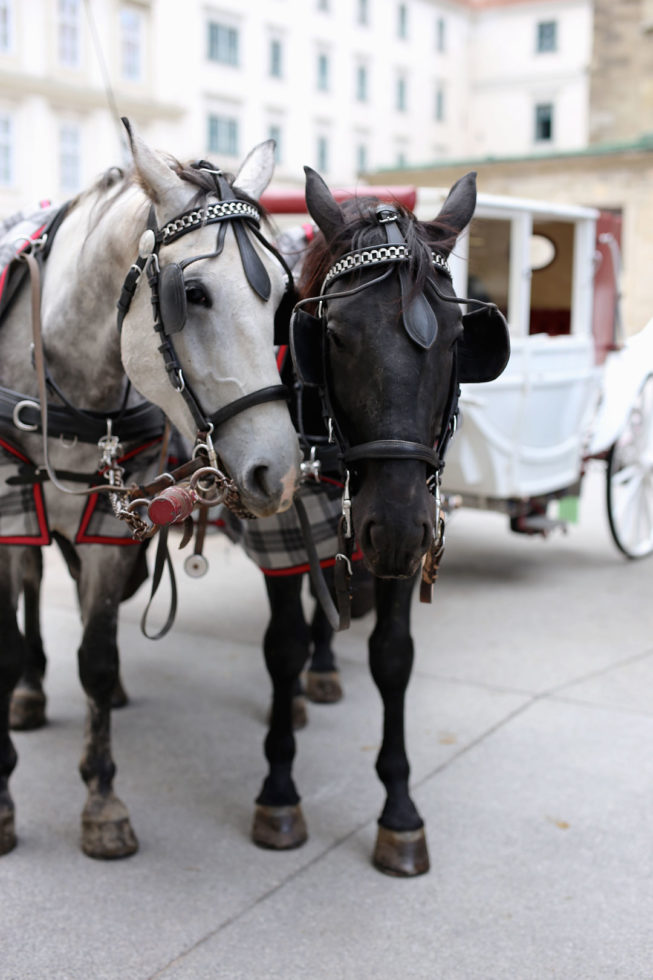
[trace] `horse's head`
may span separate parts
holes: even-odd
[[[299,375],[321,389],[327,414],[331,416],[351,482],[353,528],[369,568],[379,577],[412,576],[433,539],[435,511],[432,492],[438,485],[444,451],[456,405],[459,380],[487,380],[501,371],[506,353],[504,323],[496,327],[497,349],[473,320],[467,324],[456,301],[446,260],[457,238],[473,216],[476,199],[475,173],[456,182],[435,221],[422,223],[400,206],[384,206],[374,198],[354,199],[339,206],[320,177],[307,167],[306,199],[309,211],[321,230],[304,264],[302,295],[322,297],[315,318],[299,315],[293,323],[292,340]]]
[[[143,232],[138,248],[139,257],[122,291],[121,355],[125,371],[141,393],[161,408],[182,433],[192,441],[198,431],[210,431],[221,461],[236,484],[244,506],[260,517],[289,507],[298,478],[299,454],[297,437],[291,423],[274,356],[274,324],[279,305],[287,303],[292,282],[282,262],[258,231],[258,199],[270,180],[274,165],[274,141],[262,142],[247,157],[235,178],[229,178],[206,161],[184,168],[163,158],[128,127],[136,179],[149,201],[148,229]]]

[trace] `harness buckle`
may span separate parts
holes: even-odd
[[[310,458],[301,462],[300,469],[302,478],[305,479],[312,478],[319,483],[321,471],[321,462],[317,457],[317,448],[315,445],[310,448]]]
[[[342,512],[344,524],[344,534],[347,539],[351,538],[353,534],[352,521],[352,503],[350,493],[350,474],[347,469],[345,478],[345,482],[342,500]]]

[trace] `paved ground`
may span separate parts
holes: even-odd
[[[417,881],[393,880],[376,873],[369,861],[382,794],[372,769],[379,731],[379,703],[366,668],[367,619],[337,640],[347,698],[338,706],[312,706],[310,726],[299,735],[298,779],[311,836],[306,847],[284,855],[258,851],[247,840],[253,800],[263,774],[261,743],[269,688],[258,649],[267,614],[262,580],[245,558],[222,539],[210,539],[211,576],[196,582],[183,577],[179,618],[172,636],[153,644],[138,633],[143,593],[125,607],[121,628],[124,674],[133,703],[114,717],[119,794],[128,803],[142,849],[124,863],[95,863],[77,849],[78,821],[84,794],[77,772],[85,710],[74,666],[79,627],[72,588],[53,549],[46,556],[46,638],[50,659],[48,729],[15,737],[21,761],[13,779],[20,839],[18,848],[0,862],[0,980],[169,980],[349,978],[452,980],[653,979],[653,613],[651,605],[653,562],[625,563],[611,544],[602,508],[600,477],[593,475],[586,483],[580,526],[544,542],[509,535],[503,517],[463,511],[451,524],[436,606],[415,606],[416,669],[409,695],[409,736],[415,796],[427,823],[433,871]]]

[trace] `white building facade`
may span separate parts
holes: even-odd
[[[479,155],[530,155],[541,149],[567,150],[586,145],[588,124],[588,68],[591,49],[591,0],[266,0],[35,0],[0,0],[0,213],[4,214],[37,197],[66,198],[80,190],[111,164],[125,162],[118,115],[127,115],[153,144],[183,159],[207,157],[232,170],[254,144],[272,135],[277,140],[277,180],[288,184],[303,181],[302,166],[309,163],[334,184],[352,184],[366,171]]]

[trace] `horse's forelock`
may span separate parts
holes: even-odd
[[[341,206],[344,222],[341,232],[327,242],[322,233],[318,234],[307,251],[299,284],[301,297],[317,296],[325,277],[331,266],[350,251],[382,244],[386,241],[386,235],[376,215],[375,209],[381,202],[373,196],[347,199]],[[438,222],[421,222],[409,211],[401,205],[394,204],[400,214],[399,227],[411,252],[410,269],[414,282],[414,292],[421,292],[432,273],[432,251],[450,252],[456,238],[456,232]]]

